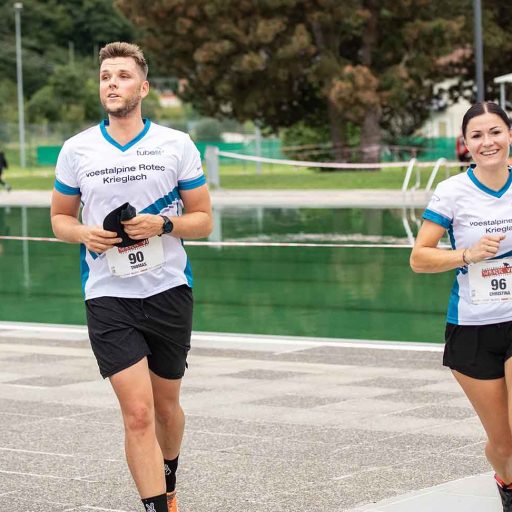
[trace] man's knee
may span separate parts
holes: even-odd
[[[152,408],[144,404],[136,404],[131,406],[123,412],[124,422],[126,430],[132,432],[142,432],[154,427],[154,412]]]
[[[183,411],[180,404],[179,399],[174,400],[167,400],[163,403],[158,404],[155,408],[155,414],[156,420],[159,424],[163,425],[167,425],[174,424],[176,420],[179,416],[183,415]]]

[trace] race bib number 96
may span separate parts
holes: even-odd
[[[163,245],[161,237],[155,237],[143,240],[136,244],[129,247],[114,247],[105,252],[111,274],[123,278],[139,275],[150,270],[161,267],[164,261]]]
[[[473,264],[468,267],[470,291],[471,300],[473,304],[508,301],[512,299],[512,259],[508,258],[494,260],[488,260]]]

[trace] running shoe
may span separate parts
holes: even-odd
[[[512,512],[512,489],[504,488],[497,484],[498,489],[501,499],[503,508],[503,512]],[[169,511],[172,511],[174,509],[169,508]]]
[[[175,491],[168,493],[167,494],[167,498],[168,512],[179,512],[176,494],[176,489]],[[509,510],[512,512],[512,508]]]

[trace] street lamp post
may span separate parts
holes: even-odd
[[[21,42],[21,24],[20,15],[23,5],[20,1],[14,4],[15,18],[16,48],[17,76],[17,88],[19,132],[20,156],[20,164],[22,168],[26,168],[25,145],[25,129],[24,110],[23,87],[22,61]]]
[[[483,57],[482,23],[482,19],[481,0],[474,0],[474,49],[476,68],[477,101],[480,102],[484,101],[485,97],[484,84]]]

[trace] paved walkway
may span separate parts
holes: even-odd
[[[351,512],[461,512],[500,512],[502,508],[491,472],[485,474],[469,477],[413,492],[387,500],[354,509]]]
[[[183,403],[188,419],[178,478],[182,512],[406,512],[498,512],[500,507],[483,453],[484,436],[476,416],[448,371],[440,365],[442,346],[434,345],[236,335],[195,333],[183,390]],[[124,460],[122,423],[109,384],[99,378],[84,327],[0,323],[0,510],[26,512],[142,512]]]
[[[243,206],[252,207],[256,206],[279,207],[344,207],[393,208],[400,206],[405,206],[421,208],[425,207],[428,201],[428,195],[422,191],[403,193],[399,190],[377,190],[373,189],[363,190],[330,190],[215,190],[211,192],[213,204],[220,207],[229,206]],[[15,191],[8,193],[0,190],[0,206],[21,206],[44,207],[50,206],[51,192],[47,191]]]

